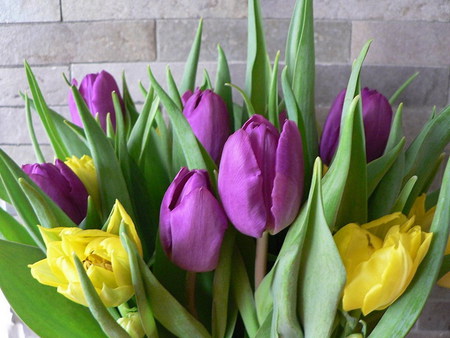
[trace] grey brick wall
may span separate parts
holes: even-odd
[[[34,162],[34,156],[25,126],[24,107],[18,92],[27,90],[25,75],[22,65],[25,58],[32,65],[48,103],[56,110],[68,116],[66,104],[67,89],[61,73],[80,79],[87,73],[106,69],[119,79],[121,72],[125,70],[133,97],[138,101],[143,101],[137,85],[139,81],[148,84],[146,67],[149,63],[158,79],[163,80],[166,65],[170,64],[176,80],[180,78],[183,67],[199,18],[204,17],[204,34],[199,74],[205,67],[214,77],[217,43],[221,44],[229,59],[233,82],[239,85],[244,83],[246,51],[246,0],[120,0],[110,1],[88,0],[2,0],[0,6],[0,146],[19,163]],[[319,117],[323,120],[334,97],[346,85],[352,61],[366,40],[374,39],[362,76],[362,85],[377,89],[388,96],[416,70],[421,74],[400,98],[405,104],[405,127],[410,141],[435,105],[438,109],[450,103],[450,0],[378,0],[315,0],[317,73],[316,94]],[[409,337],[450,337],[450,291],[436,288],[418,323]],[[294,0],[261,0],[268,42],[268,49],[272,58],[280,48],[283,57],[284,43]],[[36,128],[48,161],[52,160],[51,150],[42,129]]]

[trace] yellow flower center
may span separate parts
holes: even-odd
[[[86,270],[92,265],[104,268],[105,269],[111,271],[113,271],[111,262],[95,254],[91,253],[83,262],[83,265]]]

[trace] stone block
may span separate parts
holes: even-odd
[[[435,66],[450,66],[450,55],[449,51],[450,41],[450,22],[442,23],[414,22],[394,22],[354,21],[352,28],[352,42],[351,51],[352,59],[356,58],[365,42],[370,39],[374,40],[366,59],[366,64],[399,65],[405,66],[407,65],[416,66],[420,65]]]
[[[34,152],[32,145],[28,144],[26,145],[1,145],[2,150],[3,150],[20,166],[24,164],[30,163],[34,163],[37,161]],[[50,145],[41,145],[41,149],[45,158],[46,162],[53,162],[54,158],[54,154],[52,149]]]
[[[62,0],[62,15],[64,21],[78,21],[97,20],[120,19],[139,19],[156,18],[160,19],[177,18],[198,18],[202,17],[207,18],[211,17],[216,18],[242,18],[246,16],[247,10],[247,2],[240,0],[198,0],[194,1],[172,0],[155,0],[151,1],[139,0],[134,1],[128,0],[118,0],[106,3],[100,1],[80,0],[76,1],[68,0]]]
[[[450,307],[449,302],[439,301],[428,301],[424,309],[420,318],[418,327],[420,330],[435,331],[447,331],[447,338],[450,331]]]
[[[29,24],[19,25],[8,25],[0,27],[0,58],[4,65],[21,65],[25,58],[31,64],[63,64],[71,62],[101,62],[154,60],[156,50],[154,21],[118,21],[116,22],[58,23],[33,25]]]
[[[36,22],[48,22],[59,21],[61,20],[60,7],[60,0],[35,0],[31,1],[21,0],[15,0],[13,1],[4,1],[0,2],[0,23]]]
[[[68,88],[62,76],[62,73],[69,73],[69,66],[55,66],[51,67],[31,67],[36,77],[40,88],[48,105],[55,105],[66,104]],[[24,101],[18,92],[26,92],[31,97],[24,67],[16,67],[14,68],[0,68],[0,106],[24,106]]]

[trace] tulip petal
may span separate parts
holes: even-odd
[[[44,259],[28,266],[31,268],[31,273],[33,277],[34,278],[38,280],[41,284],[43,284],[51,286],[56,287],[61,284],[61,282],[53,273],[48,263],[48,259]]]
[[[174,263],[186,270],[200,272],[213,270],[217,265],[219,257],[220,249],[224,234],[227,227],[227,220],[222,208],[209,190],[203,187],[189,193],[177,207],[170,213],[170,221],[172,225],[172,242],[170,256]]]
[[[298,212],[303,192],[304,167],[303,162],[303,155],[301,137],[298,129],[294,122],[290,121],[285,121],[276,152],[275,175],[271,196],[272,202],[271,212],[274,220],[272,232],[277,233],[293,222]]]
[[[106,117],[109,112],[111,120],[113,126],[115,126],[116,120],[115,112],[112,97],[112,92],[116,92],[119,96],[120,103],[121,103],[123,109],[123,104],[122,100],[120,96],[120,92],[116,82],[112,75],[105,71],[101,71],[96,78],[92,88],[91,95],[91,113],[95,116],[98,112],[101,125],[103,130],[106,130]]]
[[[231,221],[240,232],[253,237],[260,237],[264,231],[266,226],[267,216],[263,195],[263,178],[254,153],[250,143],[250,139],[247,133],[242,129],[237,131],[229,137],[224,147],[218,177],[218,187],[222,202],[226,212]]]

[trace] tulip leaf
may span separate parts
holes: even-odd
[[[10,241],[28,245],[32,246],[36,246],[36,242],[32,238],[22,224],[21,224],[12,216],[6,211],[0,207],[0,239],[4,239]]]
[[[227,327],[228,314],[229,304],[228,304],[230,284],[231,275],[232,259],[235,235],[235,231],[229,228],[226,232],[223,241],[218,265],[214,272],[213,293],[212,327],[212,336],[217,337],[224,337]]]
[[[439,271],[438,278],[439,279],[441,278],[445,275],[450,272],[450,255],[446,255],[443,257],[443,261]]]
[[[403,103],[400,103],[395,114],[391,127],[388,140],[384,153],[385,154],[396,146],[398,143],[404,136],[402,125],[403,123]]]
[[[266,111],[267,89],[266,85],[269,74],[267,74],[266,45],[264,34],[263,22],[259,0],[248,0],[248,30],[247,53],[246,88],[246,92],[255,111],[259,114],[266,116]]]
[[[247,333],[250,337],[254,337],[259,327],[254,300],[253,293],[244,263],[240,251],[236,245],[233,255],[233,273],[231,276],[231,287],[233,298],[240,312]]]
[[[55,288],[43,285],[33,278],[27,265],[32,264],[44,258],[45,254],[38,248],[6,241],[0,240],[0,281],[0,287],[14,310],[23,321],[37,334],[43,337],[106,337],[87,308],[73,302],[56,292]],[[42,319],[45,313],[45,320]]]
[[[230,130],[234,130],[234,117],[233,110],[232,91],[230,87],[225,85],[227,83],[231,83],[231,78],[227,58],[222,48],[218,43],[217,47],[218,51],[217,70],[215,85],[214,91],[223,99],[226,105],[230,120]]]
[[[320,183],[322,163],[319,159],[315,162],[310,198],[308,202],[309,212],[307,226],[306,240],[302,249],[299,276],[298,312],[302,321],[305,337],[326,337],[330,336],[337,309],[341,299],[341,294],[346,281],[346,272],[333,238],[326,221],[322,201],[322,192]]]
[[[413,175],[418,177],[416,185],[415,185],[405,206],[405,212],[409,210],[417,196],[421,194],[428,183],[436,168],[433,164],[436,164],[445,148],[450,141],[450,105],[445,108],[437,115],[427,122],[420,133],[407,150],[405,162],[406,166],[405,172],[407,173],[404,179],[404,183]]]
[[[100,220],[99,212],[96,208],[95,203],[93,200],[92,196],[88,196],[88,201],[87,214],[85,218],[78,226],[82,229],[98,229],[100,224],[102,223],[101,218]]]
[[[315,114],[314,94],[315,80],[315,62],[314,39],[313,4],[313,0],[297,0],[292,16],[289,29],[286,46],[286,56],[287,76],[300,112],[303,117],[303,122],[305,126],[306,138],[307,141],[303,143],[309,147],[307,164],[312,168],[315,159],[318,153],[318,141],[317,124]]]
[[[274,269],[271,269],[266,275],[261,282],[258,287],[255,293],[255,299],[257,315],[259,322],[263,323],[268,315],[271,313],[273,305],[273,301],[271,293],[272,282],[273,282]]]
[[[26,61],[24,65],[29,86],[34,100],[36,110],[38,113],[40,118],[49,138],[51,144],[55,152],[57,158],[64,160],[68,156],[73,155],[69,153],[67,148],[55,126],[53,121],[48,112],[49,109],[46,103],[38,84],[36,79],[30,67]]]
[[[34,187],[28,182],[23,178],[19,178],[18,181],[21,187],[35,211],[37,216],[39,220],[39,224],[44,227],[48,228],[59,227],[76,227],[77,225],[52,201],[37,187]]]
[[[241,106],[235,103],[233,103],[233,115],[234,125],[232,130],[236,131],[237,130],[241,128],[245,121],[244,117],[243,106]]]
[[[272,316],[273,316],[272,312],[270,312],[262,323],[257,332],[255,338],[263,338],[270,337],[270,336],[272,329]]]
[[[141,322],[145,332],[148,337],[158,337],[157,331],[152,308],[151,308],[148,294],[146,292],[143,278],[140,271],[138,260],[139,256],[135,245],[128,237],[123,226],[121,226],[120,233],[120,237],[123,245],[127,251],[131,273],[132,280],[137,304],[140,317],[141,317]]]
[[[167,66],[166,69],[166,80],[168,88],[168,92],[170,97],[175,103],[180,110],[183,110],[183,106],[179,91],[177,87],[176,83],[174,79],[169,66]]]
[[[412,82],[419,74],[419,72],[416,72],[406,80],[396,91],[396,92],[390,97],[389,102],[392,106],[401,94]]]
[[[378,324],[371,333],[369,337],[373,338],[390,336],[393,337],[400,337],[405,336],[414,324],[419,316],[436,281],[443,259],[443,255],[449,235],[450,221],[450,161],[448,161],[445,171],[438,202],[430,230],[433,234],[433,239],[427,254],[419,266],[415,276],[411,283],[402,296],[398,299],[388,308]]]
[[[392,207],[391,212],[402,212],[409,197],[417,181],[417,176],[412,176],[406,183],[403,187],[396,200],[393,206]]]
[[[200,19],[199,22],[198,27],[195,38],[192,45],[188,58],[186,62],[182,79],[180,87],[180,93],[182,94],[188,90],[194,91],[195,87],[195,83],[199,57],[200,53],[202,32],[203,24],[203,19]]]
[[[139,115],[137,111],[136,107],[129,91],[127,82],[125,74],[125,72],[122,72],[122,87],[123,99],[125,107],[127,132],[127,135],[138,118]]]
[[[405,138],[402,138],[400,142],[393,148],[388,152],[385,153],[385,154],[369,163],[367,167],[367,183],[368,181],[367,192],[369,197],[373,192],[379,183],[395,162],[402,151],[405,143]]]
[[[225,85],[236,89],[241,95],[243,99],[247,110],[248,115],[249,119],[251,116],[256,114],[253,104],[250,99],[247,95],[244,90],[237,86],[229,83],[228,83]]]
[[[96,291],[83,266],[83,264],[75,253],[73,253],[73,257],[85,298],[91,312],[93,316],[106,334],[110,337],[125,338],[129,337],[128,333],[120,326],[112,316],[102,302]]]
[[[213,88],[209,74],[207,70],[205,68],[203,71],[203,82],[201,86],[200,85],[200,90],[212,90]]]
[[[37,161],[37,162],[41,163],[45,163],[45,159],[41,150],[40,147],[39,143],[36,136],[32,119],[30,105],[30,101],[27,95],[25,97],[25,104],[26,120],[29,133],[35,153]]]
[[[268,101],[268,113],[269,119],[275,127],[279,130],[280,128],[279,122],[278,101],[278,66],[279,62],[280,52],[279,50],[276,54],[272,73],[271,74],[269,94]]]
[[[83,99],[75,86],[72,86],[72,92],[85,129],[87,139],[95,166],[99,183],[102,209],[102,218],[107,218],[116,199],[120,201],[132,218],[134,218],[134,213],[125,181],[122,171],[118,162],[113,148],[110,142],[99,125],[91,115]]]

